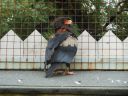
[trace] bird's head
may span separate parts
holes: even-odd
[[[55,30],[56,33],[58,31],[56,30],[63,29],[69,30],[70,29],[70,25],[73,24],[72,20],[68,17],[59,17],[55,19],[52,24]]]

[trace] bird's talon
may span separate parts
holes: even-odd
[[[64,72],[64,75],[74,75],[76,73],[72,72]]]

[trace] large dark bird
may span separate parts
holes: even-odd
[[[51,65],[46,72],[46,77],[51,77],[53,76],[55,71],[61,64],[65,64],[67,67],[65,72],[63,73],[68,74],[72,74],[74,73],[69,71],[70,67],[70,63],[71,63],[77,51],[77,39],[76,35],[71,31],[73,31],[71,26],[72,22],[73,21],[69,18],[65,17],[59,17],[55,19],[52,24],[55,30],[55,32],[54,36],[50,39],[49,40],[46,48],[45,57],[45,69],[48,64],[52,64]]]

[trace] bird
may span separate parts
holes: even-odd
[[[70,69],[70,65],[73,59],[76,54],[77,50],[77,37],[73,32],[73,28],[70,26],[73,24],[73,20],[72,22],[71,18],[67,17],[58,17],[57,19],[56,17],[52,23],[52,25],[54,29],[54,34],[48,41],[45,53],[45,66],[44,68],[46,72],[46,76],[45,76],[46,78],[54,76],[55,71],[57,70],[60,65],[64,64],[66,65],[66,69],[64,73],[64,74],[69,75],[75,74],[73,73],[75,72],[71,72]],[[50,63],[50,67],[48,69],[47,67]]]

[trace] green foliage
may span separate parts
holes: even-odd
[[[61,1],[57,0],[2,0],[2,2],[0,2],[0,37],[2,37],[7,32],[11,29],[12,29],[23,39],[25,39],[31,32],[35,30],[35,26],[39,24],[41,22],[45,23],[49,23],[49,16],[54,16],[61,15],[68,16],[68,14],[71,18],[73,17],[72,15],[80,16],[79,15],[83,16],[83,18],[75,18],[77,22],[81,22],[81,25],[79,24],[75,24],[73,29],[77,30],[73,32],[78,35],[77,36],[81,33],[80,30],[77,29],[81,28],[86,29],[86,27],[92,29],[96,30],[93,32],[90,31],[90,34],[97,39],[101,39],[99,38],[102,37],[106,31],[103,30],[103,28],[104,24],[108,21],[111,16],[117,16],[117,18],[111,23],[114,27],[111,29],[121,40],[125,39],[128,35],[127,33],[128,31],[128,13],[127,11],[123,11],[122,13],[117,15],[117,12],[120,10],[127,9],[128,7],[128,3],[122,3],[122,5],[121,6],[117,8],[117,4],[118,4],[117,0],[65,0],[66,2]],[[43,32],[42,35],[46,38],[47,38],[52,34],[52,30],[50,26],[46,27],[49,29],[48,32]],[[87,26],[83,26],[82,24],[85,23],[86,25],[86,21],[88,25],[88,22],[91,24]],[[78,9],[79,9],[80,12],[78,12],[75,8],[74,10],[74,6]],[[60,3],[55,3],[54,1],[58,2]],[[71,10],[66,10],[66,9],[70,9]],[[118,0],[120,1],[122,0]]]
[[[115,16],[116,16],[115,20],[111,23],[109,23],[113,25],[113,28],[110,29],[122,40],[123,40],[128,36],[127,31],[128,33],[128,10],[124,11],[123,10],[128,8],[128,1],[126,4],[126,2],[121,4],[121,5],[117,7],[118,3],[122,1],[123,0],[119,0],[117,3],[117,0],[82,0],[82,3],[81,3],[83,15],[86,14],[89,16],[89,20],[91,20],[88,22],[93,22],[95,23],[94,27],[95,25],[95,33],[91,33],[90,31],[90,34],[98,40],[99,39],[107,32],[107,31],[108,30],[104,31],[103,27],[107,21],[109,22],[111,21],[108,21],[110,17]],[[119,14],[116,14],[120,11],[123,11]],[[92,28],[94,28],[93,26]]]
[[[55,13],[55,8],[52,6],[53,4],[49,2],[50,3],[45,3],[44,4],[45,0],[1,0],[3,1],[2,4],[2,10],[0,20],[1,24],[0,22],[0,37],[2,37],[7,32],[11,29],[12,29],[23,39],[24,39],[33,31],[34,31],[36,25],[40,22],[48,22],[49,18],[48,16]]]

